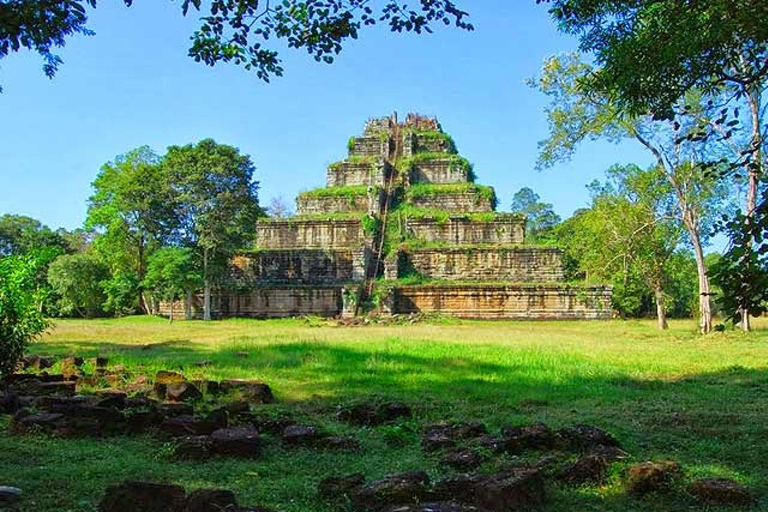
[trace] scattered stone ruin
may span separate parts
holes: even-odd
[[[497,212],[494,188],[476,184],[471,164],[457,152],[455,144],[436,119],[411,114],[402,123],[394,116],[369,120],[362,135],[349,139],[347,158],[327,167],[326,187],[299,193],[296,216],[260,220],[256,226],[256,248],[232,258],[230,276],[212,297],[212,314],[217,317],[284,317],[301,315],[350,316],[371,311],[382,314],[439,313],[465,318],[503,319],[520,318],[553,319],[609,319],[611,290],[603,286],[573,285],[564,281],[560,249],[525,244],[525,217]],[[200,299],[196,299],[195,314],[201,316]]]

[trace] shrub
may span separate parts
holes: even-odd
[[[35,279],[40,265],[39,260],[32,256],[9,256],[0,259],[0,376],[13,373],[27,346],[49,326],[41,312],[39,294]]]

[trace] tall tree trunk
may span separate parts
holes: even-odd
[[[689,215],[684,215],[684,223],[691,239],[695,257],[697,269],[699,293],[699,325],[701,333],[706,334],[710,332],[712,328],[712,322],[711,299],[710,286],[701,242],[698,232]]]
[[[654,294],[656,303],[658,328],[661,330],[666,330],[668,326],[666,315],[663,290],[659,285],[654,288]]]
[[[175,304],[176,302],[175,297],[172,297],[170,301],[170,308],[169,323],[173,323],[174,317],[174,312]]]
[[[748,163],[747,176],[748,174],[748,187],[746,199],[746,221],[749,225],[753,221],[756,204],[759,180],[762,174],[762,148],[763,140],[760,123],[761,99],[760,83],[748,86],[746,95],[750,110],[750,114],[752,129],[750,144],[751,157]],[[748,309],[742,309],[741,314],[741,320],[740,324],[743,331],[750,332],[750,317]],[[751,240],[748,240],[748,246],[751,246]]]
[[[193,290],[186,290],[186,296],[184,304],[185,314],[185,320],[192,320],[192,310]]]
[[[203,256],[204,270],[203,268],[204,276],[204,288],[203,311],[203,317],[204,321],[211,321],[211,286],[208,267],[209,253],[209,249],[205,248]]]

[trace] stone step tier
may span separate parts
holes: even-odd
[[[242,253],[231,259],[229,277],[226,285],[240,289],[276,284],[326,284],[360,282],[364,281],[368,265],[372,257],[370,249],[286,249],[282,250],[261,250]]]
[[[470,181],[470,173],[469,164],[459,157],[452,155],[446,155],[446,157],[440,158],[431,158],[423,160],[416,160],[410,164],[409,175],[410,183],[432,183],[436,184],[455,183],[465,183]]]
[[[572,286],[552,284],[530,285],[439,285],[407,286],[394,288],[388,298],[388,306],[393,313],[405,314],[412,313],[436,313],[471,319],[611,319],[611,288],[598,286]]]
[[[455,190],[441,190],[437,187],[425,186],[438,189],[440,191],[415,194],[412,189],[406,190],[406,203],[419,208],[444,211],[448,212],[467,213],[490,212],[494,211],[494,203],[495,195],[491,187],[483,187],[491,192],[486,194],[480,187],[469,185],[468,187]]]
[[[387,279],[397,279],[415,275],[428,279],[483,282],[502,281],[525,283],[542,282],[547,283],[563,281],[562,251],[555,248],[529,247],[466,247],[464,248],[434,248],[398,249],[394,257],[385,260],[385,275]]]
[[[508,214],[497,214],[486,218],[480,217],[476,218],[470,215],[454,215],[447,218],[425,216],[413,217],[407,217],[402,224],[409,237],[424,242],[458,246],[467,245],[494,244],[523,244],[525,236],[525,219],[518,215]]]
[[[360,218],[353,217],[341,219],[309,219],[293,218],[260,220],[256,225],[256,248],[261,249],[360,249],[365,246],[366,236]]]
[[[315,191],[300,193],[296,200],[298,215],[308,215],[328,213],[366,212],[377,213],[382,209],[385,199],[383,189],[376,187],[363,187],[356,191],[350,191],[346,195],[322,194]],[[331,191],[334,189],[330,188],[324,190]]]
[[[327,169],[326,178],[326,183],[327,187],[355,186],[371,186],[384,187],[392,172],[391,167],[381,159],[368,161],[352,161],[346,160],[329,165]]]

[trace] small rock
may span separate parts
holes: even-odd
[[[458,448],[445,453],[441,459],[441,463],[456,469],[462,470],[473,469],[481,465],[484,459],[477,451],[466,448]]]
[[[250,410],[250,404],[245,401],[236,401],[228,403],[223,407],[228,413],[232,415],[236,415],[249,412]]]
[[[202,394],[194,384],[185,381],[183,382],[166,383],[166,396],[168,400],[175,402],[181,402],[189,400],[195,400],[201,398]]]
[[[557,444],[557,435],[546,424],[540,423],[524,426],[525,427],[506,426],[502,428],[502,435],[505,440],[506,446],[506,450],[511,453],[518,453],[526,449],[545,450],[553,449]]]
[[[666,461],[654,462],[648,461],[631,466],[628,471],[626,482],[627,489],[631,494],[641,495],[658,490],[670,484],[676,477],[680,476],[680,467],[675,461]]]
[[[609,447],[620,447],[618,441],[609,433],[597,427],[583,424],[579,424],[574,426],[561,429],[557,431],[557,435],[566,448],[578,451],[587,451],[598,445]]]
[[[292,425],[285,428],[282,434],[282,439],[285,444],[295,446],[310,446],[316,444],[321,437],[318,427],[307,425]]]
[[[590,483],[600,483],[605,480],[608,464],[604,459],[593,456],[587,456],[581,458],[576,461],[565,466],[557,475],[558,480],[570,485],[582,485]]]
[[[246,458],[255,458],[259,456],[262,443],[258,433],[255,429],[247,427],[233,427],[235,428],[222,429],[214,431],[211,435],[212,446],[211,449],[213,454],[232,456]]]
[[[173,457],[178,460],[192,460],[197,461],[206,460],[211,457],[211,452],[212,442],[209,436],[186,436],[188,437],[177,438],[173,451]]]
[[[172,417],[184,415],[193,415],[193,407],[191,404],[181,403],[162,403],[157,406],[157,410],[161,413],[169,417]]]
[[[367,426],[376,426],[392,422],[402,418],[406,418],[410,417],[412,413],[410,408],[405,404],[397,402],[373,403],[367,402],[354,405],[340,410],[337,417],[342,421],[356,425]]]
[[[344,501],[351,496],[352,492],[363,485],[365,481],[364,475],[360,473],[353,474],[339,477],[329,477],[320,481],[318,485],[318,493],[321,498],[338,501]]]
[[[422,471],[414,471],[387,476],[385,479],[375,481],[363,486],[353,493],[352,501],[357,508],[364,509],[380,510],[384,508],[399,505],[415,504],[423,500],[427,495],[427,488],[429,481],[427,474]]]
[[[687,490],[696,500],[704,504],[711,505],[726,505],[745,506],[750,504],[755,500],[748,488],[730,479],[714,478],[696,480],[688,486]]]
[[[221,391],[226,393],[233,392],[239,394],[242,399],[252,404],[270,404],[276,401],[268,384],[258,381],[239,380],[235,379],[233,380],[225,380],[220,383]]]
[[[214,421],[209,421],[197,418],[193,416],[179,416],[166,419],[160,424],[160,431],[173,437],[190,436],[209,435],[217,430],[227,426]]]
[[[414,505],[398,506],[394,508],[389,508],[384,512],[484,512],[474,506],[448,502],[446,503],[439,502],[437,503],[429,503],[418,505]]]
[[[429,452],[451,447],[455,446],[457,441],[480,438],[486,435],[487,431],[484,424],[479,422],[465,423],[455,423],[451,424],[444,422],[427,427],[422,438],[422,446],[425,451]]]
[[[207,367],[211,365],[213,363],[209,360],[202,360],[204,361],[200,361],[193,363],[194,366],[199,367]]]
[[[185,512],[214,512],[235,511],[237,506],[235,495],[231,491],[215,489],[203,489],[192,492],[187,498]]]
[[[616,446],[595,445],[588,449],[587,454],[601,459],[608,463],[610,463],[625,459],[628,457],[628,453]]]
[[[22,358],[22,367],[25,369],[42,370],[53,367],[55,363],[53,357],[47,356],[34,355],[30,355]]]
[[[182,512],[186,498],[184,489],[180,486],[147,482],[128,481],[120,485],[109,487],[106,492],[98,507],[99,512]]]
[[[430,498],[439,501],[454,501],[464,503],[473,503],[475,500],[475,488],[482,479],[482,476],[465,474],[451,477],[442,480],[436,483],[430,494]]]
[[[18,502],[21,498],[21,491],[19,488],[7,486],[0,486],[0,505],[5,504],[12,504]]]
[[[544,482],[538,470],[531,468],[519,468],[512,471],[500,473],[483,479],[475,487],[475,495],[478,505],[490,511],[499,512],[534,509],[538,509],[543,505],[545,497],[544,492]]]

